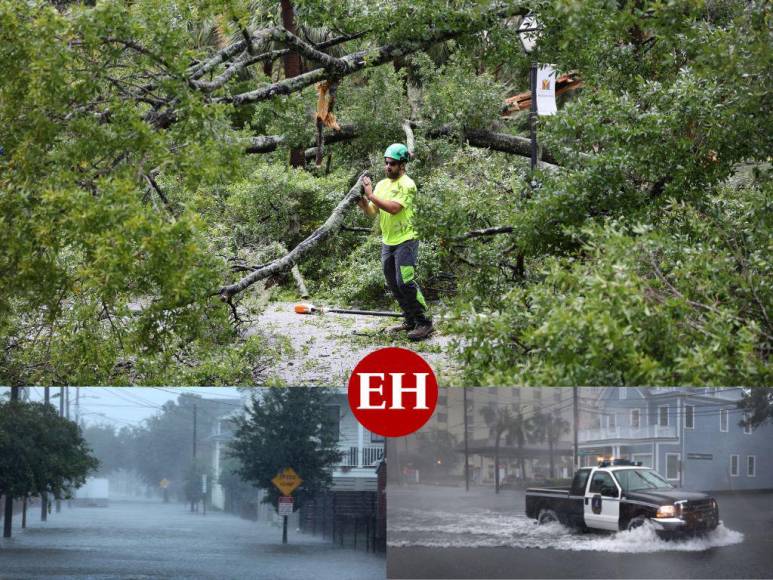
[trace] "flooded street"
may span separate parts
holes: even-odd
[[[11,539],[0,539],[0,579],[39,578],[234,578],[262,579],[375,580],[384,578],[384,557],[380,555],[336,547],[329,541],[289,529],[289,545],[281,545],[281,529],[265,522],[253,522],[220,512],[192,513],[183,504],[154,501],[112,501],[108,508],[69,508],[64,504],[61,513],[52,513],[47,523],[39,522],[39,505],[30,509],[27,530],[19,530]]]
[[[504,490],[497,496],[490,488],[472,488],[468,495],[463,489],[425,486],[394,487],[389,488],[388,553],[388,577],[393,578],[422,578],[651,577],[669,578],[678,577],[765,578],[773,565],[773,497],[769,494],[718,496],[722,525],[706,535],[673,540],[662,540],[649,525],[631,532],[609,533],[581,533],[557,524],[540,526],[524,515],[524,491]]]

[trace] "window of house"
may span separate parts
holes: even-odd
[[[747,458],[747,477],[756,477],[756,456],[750,455]]]
[[[658,424],[662,427],[668,427],[669,423],[669,406],[660,406],[659,409],[659,420]]]
[[[619,399],[622,400],[626,400],[627,398],[627,387],[620,387],[619,390]]]
[[[326,408],[328,421],[328,425],[333,435],[333,441],[340,441],[340,406],[336,405],[327,405]]]
[[[666,480],[679,480],[679,472],[680,454],[676,453],[666,453]]]
[[[612,413],[609,413],[605,415],[605,419],[606,427],[609,429],[615,429],[616,427],[616,414]]]
[[[385,442],[385,438],[383,436],[376,433],[371,432],[370,435],[370,439],[371,443],[383,443]]]
[[[738,477],[739,473],[739,455],[730,455],[730,477]]]
[[[748,435],[752,433],[752,429],[750,424],[748,422],[750,418],[748,414],[744,414],[744,419],[745,423],[743,427],[744,433]]]
[[[641,424],[640,417],[640,409],[631,409],[631,416],[630,421],[631,427],[635,429],[639,429]]]
[[[728,409],[720,409],[720,432],[728,432]]]
[[[685,429],[694,429],[694,405],[685,405]]]

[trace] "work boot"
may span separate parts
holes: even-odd
[[[399,334],[403,332],[408,332],[413,330],[417,326],[411,321],[405,320],[399,325],[391,326],[386,329],[386,332],[390,334]]]
[[[409,340],[414,341],[419,341],[427,339],[434,331],[433,326],[431,322],[427,322],[422,324],[417,325],[414,329],[409,332],[407,336]]]

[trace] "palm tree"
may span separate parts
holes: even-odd
[[[495,483],[495,493],[498,493],[500,488],[499,471],[499,452],[502,439],[504,437],[506,445],[512,445],[515,441],[520,452],[525,442],[526,436],[525,430],[526,424],[520,412],[514,417],[509,408],[496,408],[492,405],[481,408],[480,412],[489,430],[489,436],[494,438]],[[523,461],[521,457],[521,469],[523,475]]]
[[[555,478],[555,462],[554,457],[555,447],[561,436],[569,430],[569,423],[558,414],[554,413],[546,414],[538,411],[537,414],[529,420],[530,426],[530,440],[533,442],[547,442],[549,450],[550,478]]]

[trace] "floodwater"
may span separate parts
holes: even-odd
[[[223,512],[191,513],[183,504],[149,501],[113,501],[108,508],[70,508],[63,506],[61,513],[52,512],[47,523],[40,522],[39,508],[28,511],[29,529],[19,530],[19,517],[14,518],[14,538],[0,540],[0,576],[3,580],[19,578],[184,578],[297,580],[307,578],[318,580],[382,580],[385,576],[385,560],[383,555],[334,546],[331,541],[290,529],[288,545],[281,545],[281,529],[269,522],[244,520]]]
[[[610,534],[598,533],[581,533],[557,523],[545,525],[540,525],[524,515],[504,514],[488,510],[472,513],[465,513],[435,510],[419,512],[403,509],[390,511],[388,546],[396,547],[416,546],[429,547],[500,547],[523,548],[549,548],[574,551],[599,551],[617,553],[646,553],[672,551],[700,551],[741,543],[745,537],[742,533],[727,528],[722,524],[715,530],[702,536],[668,540],[658,537],[652,525],[646,525],[636,530]]]
[[[723,525],[707,535],[673,540],[660,539],[650,527],[619,533],[579,533],[558,524],[541,526],[525,516],[525,492],[506,488],[496,495],[491,487],[473,486],[468,493],[461,487],[414,484],[388,484],[388,577],[397,579],[436,578],[497,578],[770,578],[773,563],[773,493],[739,494],[717,494]]]

